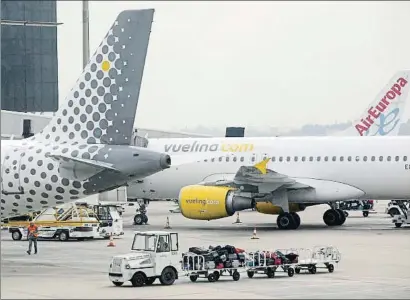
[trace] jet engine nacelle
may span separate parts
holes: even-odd
[[[251,199],[235,195],[235,189],[228,187],[205,186],[199,185],[192,185],[181,188],[179,196],[179,205],[183,216],[190,219],[203,220],[209,220],[218,219],[231,216],[236,212],[253,207],[253,202]]]

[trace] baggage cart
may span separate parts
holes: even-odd
[[[249,259],[247,262],[247,274],[249,278],[253,278],[254,274],[266,274],[270,278],[274,278],[276,272],[284,272],[290,277],[294,277],[296,263],[292,260],[286,259],[281,258],[277,250],[273,251],[259,250],[254,252],[249,253]],[[280,253],[287,254],[293,253],[291,249],[284,251],[283,249]]]
[[[294,250],[299,256],[298,262],[295,268],[295,272],[298,274],[303,270],[312,274],[316,274],[317,269],[327,269],[329,273],[333,273],[335,265],[339,263],[341,259],[341,255],[338,249],[332,246],[317,246],[312,249],[305,249],[303,248]]]
[[[245,272],[245,263],[243,263],[232,261],[232,267],[219,267],[212,261],[206,259],[205,255],[200,255],[193,253],[185,253],[183,255],[181,269],[184,274],[190,278],[191,282],[196,282],[198,278],[207,278],[209,282],[215,282],[219,280],[221,276],[231,276],[234,281],[238,281],[240,278],[240,272]]]

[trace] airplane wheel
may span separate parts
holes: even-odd
[[[292,229],[296,229],[296,223],[292,215],[293,214],[287,213],[282,213],[284,214],[280,214],[277,219],[277,225],[279,229],[285,229],[283,230]]]
[[[142,214],[138,214],[134,216],[134,224],[137,225],[142,225],[143,223],[143,216]]]
[[[369,212],[367,211],[363,211],[363,217],[365,217],[365,218],[369,216]]]
[[[346,220],[346,217],[343,210],[339,209],[336,209],[337,213],[338,211],[339,217],[339,221],[337,225],[339,225],[339,226],[344,224]]]
[[[324,213],[323,218],[324,223],[329,226],[335,226],[339,224],[341,220],[339,216],[339,212],[337,210],[333,209],[329,209]],[[343,215],[344,217],[344,214]]]
[[[301,223],[300,217],[297,213],[293,212],[290,214],[292,215],[295,222],[295,228],[293,229],[297,229],[300,225]]]
[[[142,215],[143,219],[143,223],[147,224],[148,222],[148,216],[144,214]]]
[[[349,214],[347,211],[344,211],[344,214],[346,218],[350,215]]]

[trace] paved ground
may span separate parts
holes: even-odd
[[[184,251],[191,246],[207,246],[211,244],[230,244],[250,250],[261,248],[311,247],[319,244],[337,246],[342,254],[342,260],[332,274],[323,271],[314,275],[306,274],[295,275],[292,279],[279,273],[273,280],[265,277],[248,279],[244,273],[238,282],[233,282],[229,277],[213,284],[203,280],[192,284],[187,278],[179,279],[175,285],[167,287],[156,285],[137,289],[127,285],[115,288],[108,279],[108,268],[111,256],[128,252],[131,245],[132,230],[138,229],[131,225],[133,207],[129,208],[124,217],[126,234],[123,238],[115,240],[116,248],[106,248],[107,240],[76,242],[67,242],[49,241],[39,242],[39,254],[28,256],[25,252],[27,248],[27,241],[14,242],[4,230],[1,235],[1,298],[43,298],[92,298],[96,299],[115,298],[154,298],[158,299],[219,298],[237,299],[242,298],[356,298],[395,298],[408,299],[410,295],[410,228],[395,229],[387,215],[380,213],[363,218],[360,213],[352,213],[343,227],[337,228],[329,228],[323,224],[322,215],[326,207],[309,208],[306,212],[301,213],[302,225],[297,231],[280,231],[276,229],[275,216],[263,215],[253,212],[241,212],[241,225],[233,225],[235,217],[209,222],[192,221],[185,219],[179,214],[170,214],[168,210],[174,207],[169,203],[159,203],[151,202],[149,209],[150,225],[143,226],[144,230],[158,230],[163,228],[168,215],[173,230],[180,233],[180,245]],[[250,240],[254,226],[260,240]],[[377,211],[382,211],[384,207],[378,206]]]

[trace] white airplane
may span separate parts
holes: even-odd
[[[254,207],[258,212],[279,215],[277,221],[278,227],[282,229],[293,229],[300,226],[300,218],[296,213],[309,206],[326,203],[331,204],[331,209],[324,214],[324,221],[328,226],[342,225],[346,219],[342,211],[336,209],[333,202],[357,199],[408,199],[410,195],[410,187],[407,183],[410,176],[407,147],[410,142],[409,137],[390,137],[397,134],[409,91],[409,71],[403,71],[396,74],[358,121],[353,123],[353,127],[342,133],[352,137],[290,137],[268,138],[210,138],[150,139],[147,148],[156,151],[164,151],[173,157],[203,154],[202,161],[171,168],[163,172],[149,176],[130,185],[127,192],[130,198],[159,199],[178,199],[182,214],[187,218],[209,220],[230,216],[237,211]],[[219,158],[209,159],[210,154]]]
[[[1,140],[1,218],[22,214],[65,203],[104,191],[110,190],[123,185],[131,179],[142,178],[170,167],[170,155],[130,145],[148,45],[154,10],[129,10],[121,12],[85,68],[61,107],[44,130],[30,138],[22,140]]]

